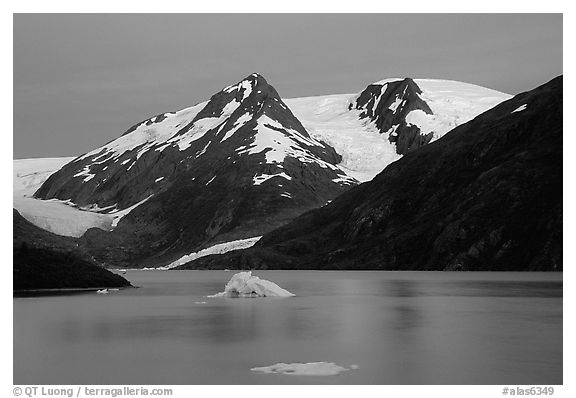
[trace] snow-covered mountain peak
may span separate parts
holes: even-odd
[[[454,81],[430,79],[414,79],[406,77],[384,79],[371,84],[359,93],[327,95],[323,96],[286,99],[286,103],[305,127],[312,137],[323,141],[334,147],[343,160],[337,165],[346,170],[347,174],[353,176],[361,181],[369,181],[389,164],[397,160],[404,154],[438,138],[453,128],[473,118],[501,102],[511,97],[507,94],[471,84]]]
[[[487,109],[499,95],[486,95],[465,87],[404,78],[386,80],[370,85],[359,93],[283,100],[262,75],[252,74],[216,92],[209,100],[179,111],[159,114],[135,125],[118,138],[72,161],[50,176],[34,195],[41,199],[58,199],[63,206],[75,206],[80,211],[107,217],[111,235],[90,231],[91,238],[113,243],[117,240],[131,250],[118,250],[114,255],[134,258],[156,256],[166,258],[198,250],[207,245],[261,235],[310,209],[324,205],[359,181],[367,181],[405,153],[429,142],[436,135],[426,130],[426,126],[445,125],[461,116],[464,108],[480,114],[480,104]],[[125,215],[116,225],[110,218]]]
[[[65,172],[57,174],[36,193],[40,197],[57,197],[102,211],[115,211],[127,208],[160,191],[167,189],[180,176],[190,173],[194,179],[212,187],[215,176],[213,169],[219,167],[232,167],[243,158],[251,158],[241,161],[253,164],[249,181],[260,181],[259,176],[268,175],[300,173],[300,166],[314,164],[316,168],[325,169],[321,176],[327,183],[346,186],[357,182],[336,165],[341,159],[333,148],[310,136],[304,127],[285,104],[276,90],[261,75],[252,74],[233,85],[228,86],[216,93],[207,101],[181,111],[161,114],[138,124],[117,139],[76,159],[64,168]],[[124,186],[129,186],[134,195],[125,195],[122,190]]]
[[[360,118],[371,120],[385,137],[396,146],[397,154],[404,154],[416,149],[440,137],[457,126],[468,121],[499,103],[511,97],[509,95],[471,84],[447,80],[423,79],[407,78],[401,79],[385,79],[370,85],[353,100],[349,107],[361,111]]]

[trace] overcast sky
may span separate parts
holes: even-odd
[[[19,14],[14,16],[14,158],[66,156],[75,156],[100,146],[119,136],[132,125],[158,113],[181,109],[207,99],[223,87],[236,82],[253,72],[263,74],[284,98],[324,94],[359,92],[369,83],[388,77],[410,77],[460,80],[514,94],[531,89],[562,73],[562,14],[463,15],[453,14],[233,14],[149,14],[139,15]]]

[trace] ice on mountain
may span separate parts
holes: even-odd
[[[432,140],[436,140],[452,129],[471,120],[475,117],[505,100],[510,99],[510,95],[490,89],[472,84],[448,80],[426,79],[414,79],[414,81],[422,91],[420,97],[428,104],[434,115],[422,114],[413,115],[412,123],[418,125],[422,132],[434,132]]]
[[[336,364],[331,362],[311,362],[309,363],[279,363],[269,366],[252,368],[251,371],[260,372],[268,374],[279,374],[301,376],[333,376],[354,369],[358,369],[358,365],[352,365],[348,368]]]
[[[237,119],[233,126],[225,135],[222,139],[221,142],[223,142],[229,138],[239,129],[244,126],[247,122],[251,120],[253,116],[252,115],[248,113],[244,113]]]
[[[66,157],[68,158],[52,158],[30,159],[19,159],[13,161],[13,190],[14,196],[25,196],[32,195],[42,184],[49,176],[66,164],[74,160],[74,158]]]
[[[398,107],[402,102],[403,101],[401,97],[397,95],[396,96],[395,101],[389,106],[389,110],[391,110],[394,114],[396,111],[396,110]]]
[[[237,85],[230,85],[222,89],[223,92],[229,93],[233,91],[237,88]]]
[[[390,136],[395,137],[398,126],[392,126],[385,134],[381,134],[373,122],[360,118],[361,111],[354,107],[359,94],[337,94],[324,96],[286,99],[284,101],[304,126],[311,136],[332,146],[342,158],[339,168],[345,170],[347,174],[363,182],[371,179],[388,165],[401,157],[396,151],[396,144],[389,141]],[[507,94],[470,84],[444,80],[414,79],[422,91],[420,96],[430,107],[434,115],[428,115],[421,111],[409,114],[408,121],[418,126],[423,133],[433,132],[433,141],[458,125],[468,121],[499,103],[511,97]],[[380,95],[365,105],[376,107],[390,83],[405,80],[402,78],[392,78],[373,83],[381,86]],[[398,103],[398,97],[394,103],[397,112],[404,104],[405,99]]]
[[[158,152],[162,152],[165,149],[171,145],[169,143],[165,143],[155,148],[154,150]]]
[[[74,177],[79,177],[86,176],[83,178],[83,182],[87,182],[96,176],[94,175],[96,174],[91,174],[90,171],[90,165],[86,165],[82,170],[73,176]]]
[[[353,184],[357,182],[355,179],[345,175],[340,175],[339,178],[333,179],[332,182],[340,184],[345,184],[349,185]]]
[[[42,184],[48,177],[67,163],[76,160],[72,158],[41,158],[39,159],[21,159],[13,161],[13,207],[18,210],[23,217],[38,227],[60,235],[78,237],[82,236],[87,229],[95,227],[105,230],[111,229],[112,216],[105,214],[101,214],[90,211],[84,211],[69,200],[41,200],[30,197]],[[95,211],[104,211],[108,208],[98,209],[94,206]]]
[[[215,128],[225,121],[220,117],[205,117],[194,122],[192,128],[184,134],[175,136],[168,140],[169,143],[177,145],[180,151],[183,151],[187,149],[191,146],[193,142],[201,138],[210,130]]]
[[[313,97],[289,99],[285,101],[295,115],[302,123],[311,136],[316,140],[321,140],[334,148],[342,157],[342,161],[337,165],[349,175],[360,181],[370,180],[388,164],[400,158],[395,149],[395,145],[382,136],[379,132],[374,123],[361,120],[359,116],[361,111],[356,109],[349,110],[348,107],[354,96],[350,94],[338,94],[318,97]]]
[[[196,158],[197,158],[204,154],[211,143],[211,141],[209,141],[204,147],[201,151],[199,151],[195,157]]]
[[[178,126],[185,125],[191,122],[198,113],[206,106],[207,102],[203,102],[194,106],[175,112],[165,113],[165,117],[162,121],[154,123],[153,125],[146,125],[147,121],[142,122],[138,125],[129,133],[124,135],[104,146],[96,149],[78,158],[78,160],[86,159],[97,154],[103,150],[105,151],[103,155],[110,155],[110,159],[116,158],[128,151],[138,148],[137,158],[150,149],[156,146],[164,144],[171,137],[172,137]]]
[[[186,134],[174,136],[167,141],[170,143],[177,144],[180,151],[183,151],[189,148],[193,142],[201,138],[209,131],[219,126],[218,132],[223,128],[231,114],[240,106],[240,102],[234,100],[225,105],[220,116],[216,117],[206,117],[195,121],[192,127]]]
[[[385,134],[389,134],[388,135],[393,137],[398,135],[396,131],[399,126],[399,124],[395,124],[397,125],[392,125],[392,127],[388,130],[387,130]]]
[[[322,143],[311,137],[306,137],[296,130],[287,128],[278,122],[265,115],[258,118],[257,133],[253,142],[247,148],[243,147],[237,149],[239,154],[255,154],[265,152],[266,164],[281,164],[287,156],[291,157],[305,163],[315,163],[324,168],[329,168],[336,171],[341,171],[338,167],[323,160],[305,148],[313,146],[318,147],[324,146]]]
[[[224,292],[213,295],[208,297],[240,297],[244,298],[257,297],[290,297],[295,295],[280,287],[276,284],[270,281],[261,279],[255,276],[252,276],[251,271],[235,273],[227,284],[226,284]]]
[[[527,104],[524,104],[522,105],[511,112],[512,113],[524,111],[527,107]]]
[[[153,195],[149,195],[148,197],[133,205],[125,209],[108,213],[109,214],[113,215],[112,226],[112,228],[116,227],[119,221],[137,207],[149,200]]]
[[[244,249],[252,246],[262,237],[260,236],[250,238],[233,241],[217,244],[208,248],[195,252],[189,254],[184,256],[177,260],[167,266],[169,268],[174,268],[178,266],[182,265],[195,259],[214,254],[222,254],[231,251]]]
[[[272,178],[277,177],[281,177],[291,181],[292,177],[283,172],[280,173],[271,175],[267,174],[262,174],[254,177],[253,179],[254,185],[260,185],[264,182]]]
[[[415,109],[408,113],[405,118],[407,125],[413,125],[418,126],[422,135],[426,135],[434,131],[435,127],[433,123],[429,123],[429,120],[433,118],[433,115],[430,115],[419,109]]]
[[[252,82],[248,80],[243,80],[240,84],[240,88],[244,89],[243,97],[242,100],[246,99],[251,93],[252,89]]]

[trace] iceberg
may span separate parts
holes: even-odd
[[[251,271],[235,273],[226,285],[224,291],[207,297],[290,297],[295,295],[280,287],[276,283],[261,279],[256,276],[252,276]]]
[[[251,368],[252,371],[270,374],[281,374],[307,376],[328,376],[337,375],[340,373],[354,369],[358,369],[358,365],[351,365],[350,368],[343,367],[331,362],[311,362],[309,363],[293,363],[289,364],[283,363],[278,363],[270,366]]]

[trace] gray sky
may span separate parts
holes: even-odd
[[[209,98],[212,94],[254,72],[263,74],[284,98],[335,93],[359,92],[369,83],[388,77],[442,78],[470,82],[513,94],[531,89],[562,73],[562,14],[556,14],[410,14],[126,14],[17,14],[14,18],[14,158],[65,156],[75,156],[95,148],[119,136],[132,125],[158,113],[184,108]]]

